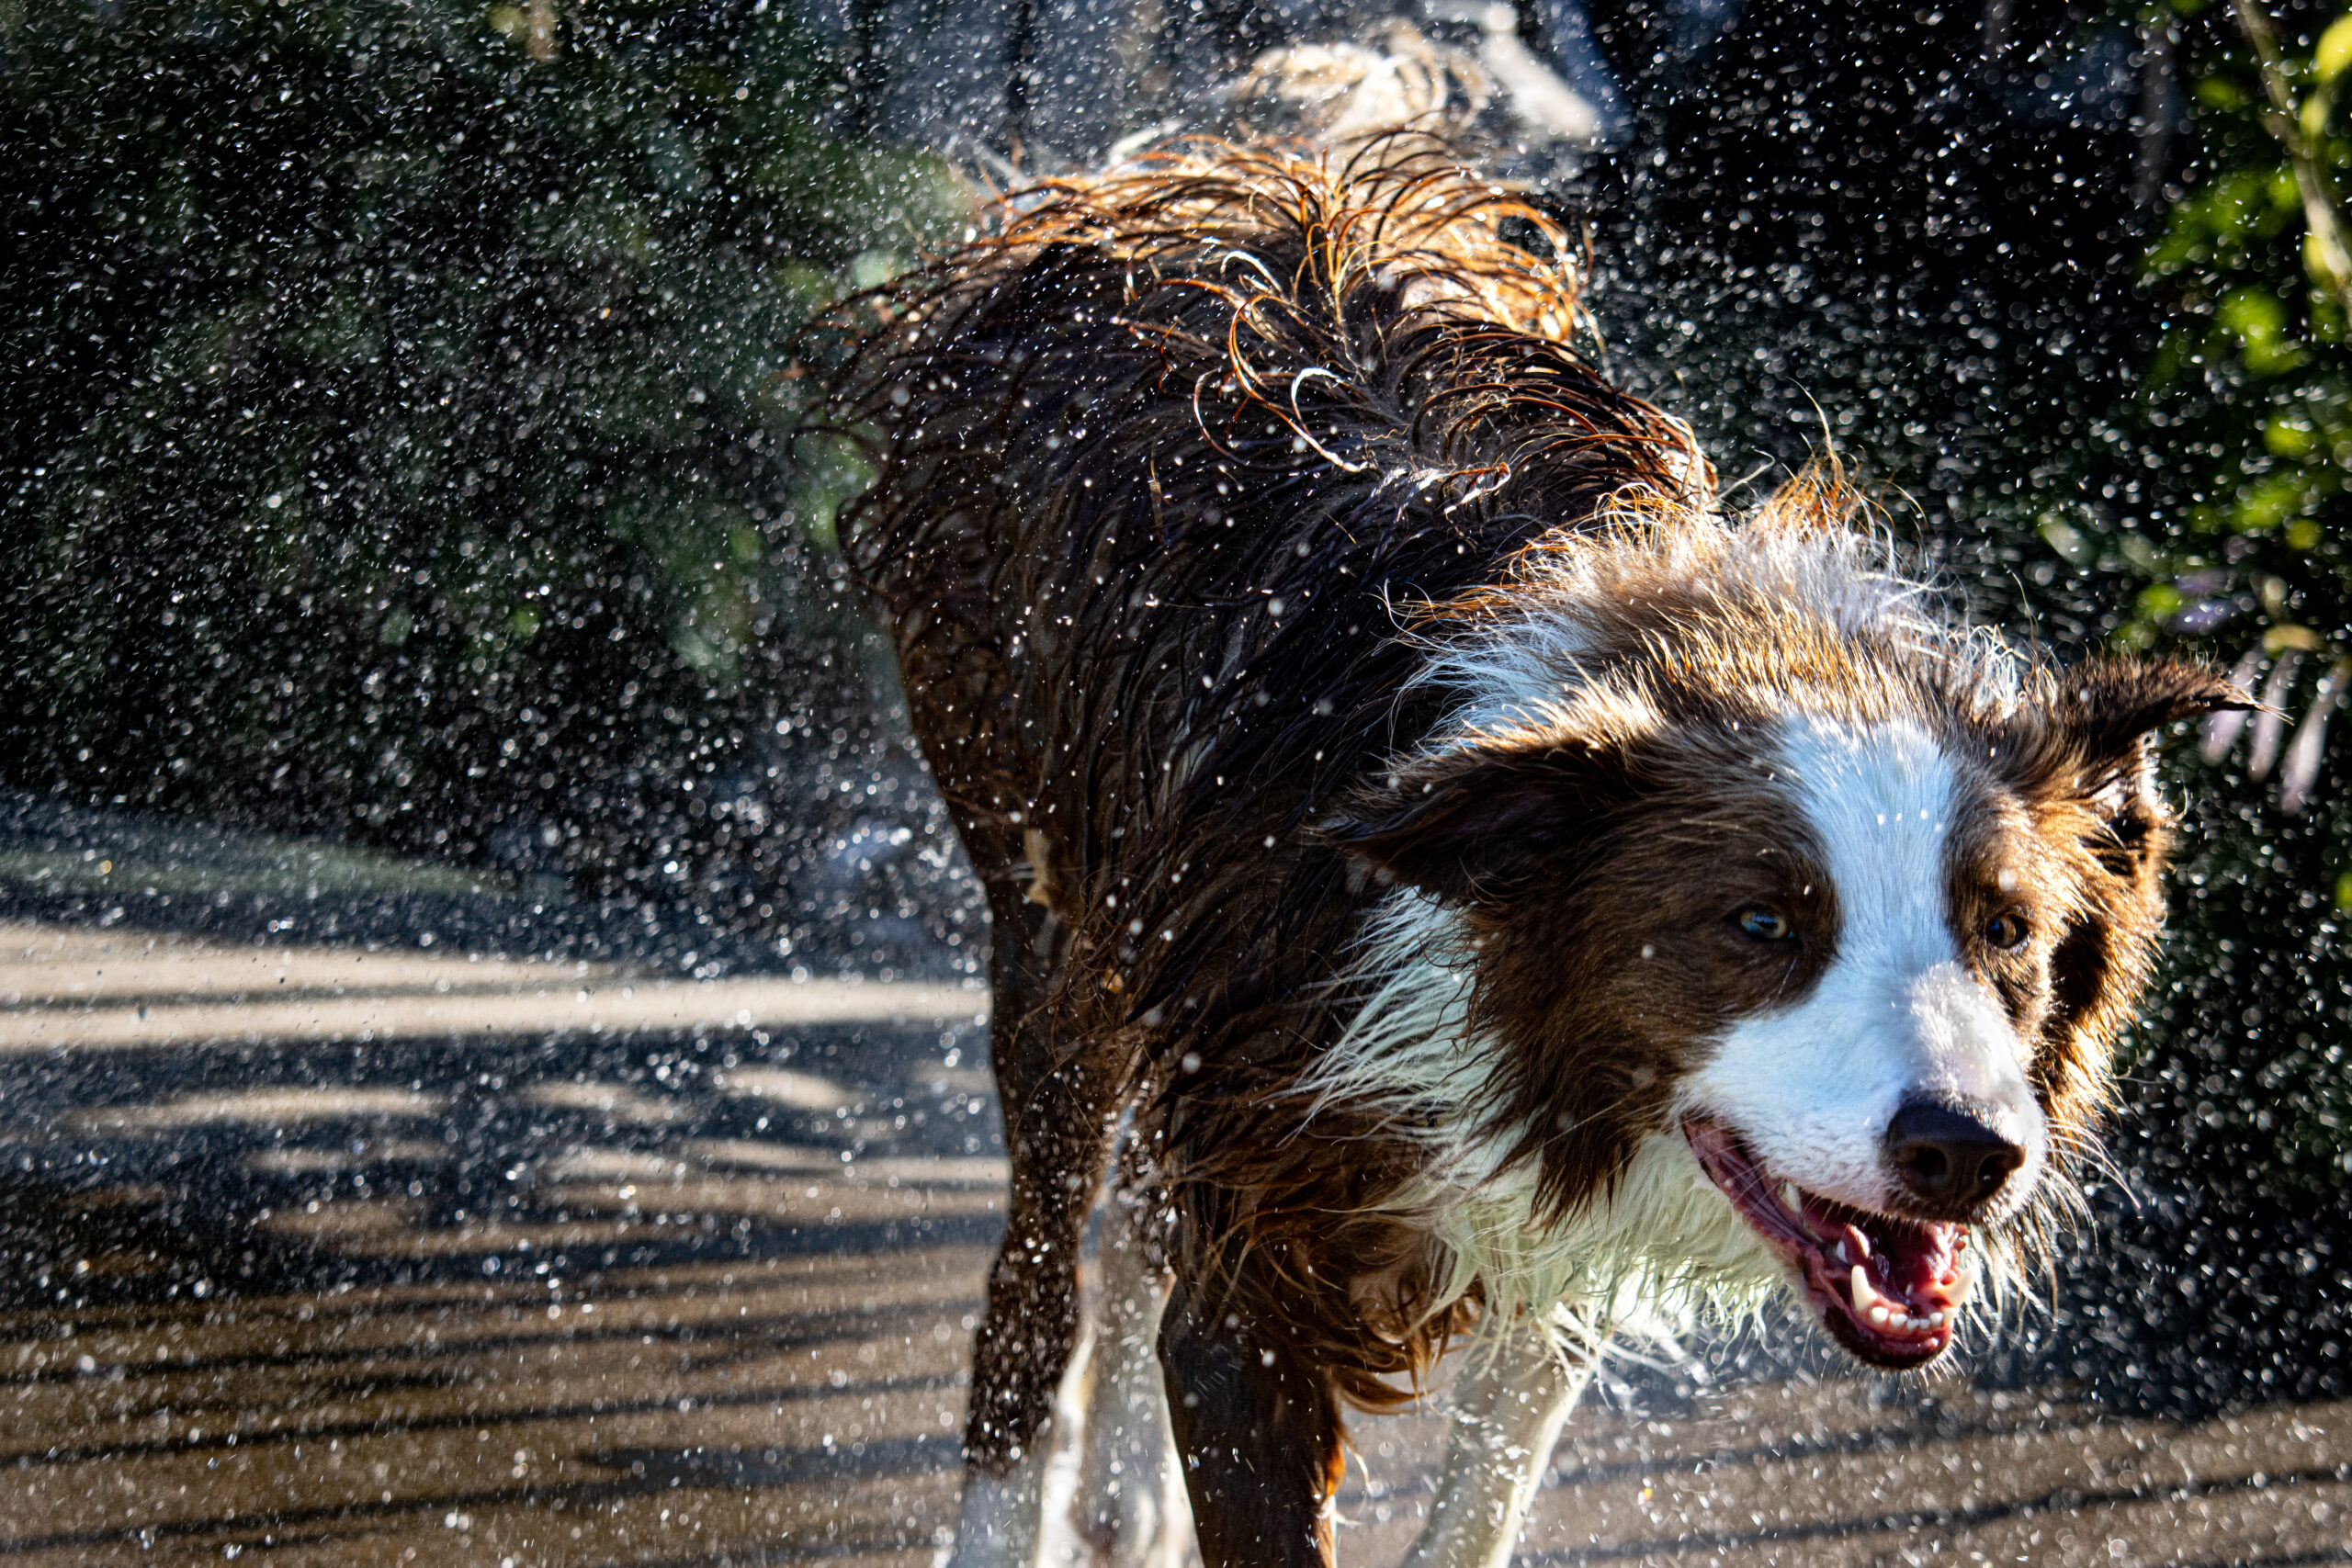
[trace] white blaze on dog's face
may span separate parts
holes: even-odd
[[[1908,1203],[1885,1157],[1888,1129],[1906,1101],[1964,1107],[2021,1156],[1989,1213],[2012,1211],[2031,1185],[2047,1151],[2047,1123],[2026,1074],[2034,1048],[1969,962],[1983,933],[1954,931],[1950,887],[1956,813],[1964,807],[1952,761],[1925,729],[1908,720],[1860,728],[1810,716],[1790,725],[1780,757],[1828,881],[1837,930],[1803,931],[1781,910],[1759,911],[1792,929],[1765,928],[1759,939],[1823,943],[1833,954],[1800,1000],[1737,1021],[1685,1085],[1686,1108],[1733,1128],[1770,1168],[1814,1191],[1854,1206],[1888,1211]],[[2015,906],[2001,915],[2030,931],[2032,912]]]
[[[1998,902],[1985,919],[1980,900],[1954,897],[1954,882],[1971,870],[1962,818],[1998,817],[1997,786],[1963,773],[1940,739],[1913,719],[1856,725],[1808,714],[1784,725],[1775,767],[1793,799],[1811,862],[1826,883],[1800,912],[1761,902],[1729,914],[1743,934],[1766,946],[1808,944],[1825,956],[1798,997],[1736,1021],[1683,1081],[1679,1106],[1701,1158],[1819,1301],[1837,1336],[1870,1359],[1901,1364],[1939,1354],[1973,1282],[1964,1258],[1965,1224],[1998,1221],[2028,1201],[2048,1159],[2050,1122],[2030,1077],[2040,1042],[2021,1035],[2021,1020],[1983,974],[1986,957],[2021,957],[2052,912],[2028,908],[2039,881],[2004,864],[1991,869]],[[1993,835],[2006,860],[2031,854],[2030,835]]]

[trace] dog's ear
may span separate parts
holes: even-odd
[[[1534,873],[1585,840],[1631,788],[1623,751],[1613,746],[1564,737],[1526,736],[1502,742],[1476,741],[1414,759],[1374,778],[1317,827],[1320,836],[1393,877],[1452,903],[1502,901],[1529,884]]]
[[[2155,807],[2147,737],[2165,724],[2217,710],[2253,706],[2253,701],[2220,671],[2179,660],[2115,659],[2088,662],[2063,674],[2039,713],[2043,733],[2038,751],[2064,777],[2051,781],[2087,803],[2129,844],[2132,828]]]
[[[2165,724],[2218,710],[2252,708],[2255,701],[2220,671],[2188,660],[2127,658],[2095,660],[2077,667],[2059,678],[2056,691],[2045,710],[2049,718],[2068,730],[2086,761],[2117,763],[2138,761],[2145,736]]]
[[[2148,737],[2165,724],[2211,711],[2254,705],[2244,693],[2214,671],[2180,660],[2114,660],[2086,663],[2054,679],[2035,700],[2021,705],[2013,729],[1998,738],[2027,792],[2050,803],[2087,812],[2081,845],[2098,869],[2082,888],[2082,908],[2054,945],[2050,961],[2051,1006],[2032,1072],[2052,1116],[2061,1126],[2086,1126],[2106,1097],[2112,1040],[2128,1021],[2148,975],[2163,913],[2163,874],[2172,841],[2169,818],[2154,787]]]

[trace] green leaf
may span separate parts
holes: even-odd
[[[2050,547],[2073,566],[2086,567],[2096,560],[2098,552],[2095,543],[2080,530],[2055,513],[2050,513],[2039,524],[2038,532]]]
[[[2347,12],[2334,22],[2322,33],[2315,50],[2312,67],[2314,79],[2323,85],[2333,84],[2352,62],[2352,12]]]
[[[2303,348],[2286,335],[2288,314],[2285,304],[2270,290],[2250,286],[2235,289],[2223,298],[2214,315],[2219,325],[2240,342],[2246,368],[2257,376],[2276,376],[2301,366],[2306,357]]]
[[[2222,76],[2207,76],[2196,82],[2193,92],[2199,102],[2211,108],[2226,111],[2241,108],[2249,101],[2247,95],[2237,84]]]
[[[2301,511],[2307,494],[2306,478],[2300,469],[2269,476],[2246,490],[2229,512],[2229,525],[2240,533],[2256,534],[2273,530]]]
[[[2316,435],[2306,419],[2299,415],[2273,417],[2263,428],[2264,445],[2270,453],[2278,457],[2300,459],[2308,456],[2316,446]]]

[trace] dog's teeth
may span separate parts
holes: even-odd
[[[1861,1232],[1859,1228],[1849,1227],[1849,1234],[1855,1247],[1865,1259],[1872,1256],[1871,1245],[1866,1233]]]
[[[1950,1322],[1957,1314],[1948,1310],[1915,1314],[1889,1303],[1871,1283],[1865,1267],[1859,1263],[1850,1265],[1848,1278],[1849,1301],[1857,1317],[1879,1327],[1904,1334],[1926,1336]]]
[[[1783,1180],[1779,1186],[1778,1196],[1781,1202],[1789,1213],[1801,1218],[1803,1214],[1803,1202],[1799,1190],[1792,1182]]]
[[[1832,1245],[1829,1250],[1829,1255],[1834,1261],[1841,1265],[1850,1264],[1851,1259],[1844,1242],[1841,1240]]]

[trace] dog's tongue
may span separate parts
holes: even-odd
[[[1897,1221],[1872,1217],[1860,1228],[1870,1247],[1869,1275],[1884,1295],[1906,1302],[1916,1311],[1950,1304],[1960,1297],[1960,1255],[1966,1241],[1966,1228],[1957,1224]]]

